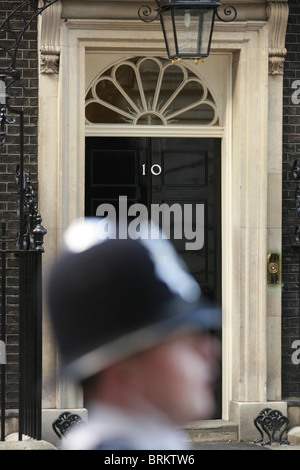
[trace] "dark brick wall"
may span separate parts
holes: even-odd
[[[295,102],[297,90],[295,81],[300,79],[300,7],[299,0],[289,0],[290,13],[286,41],[287,55],[285,64],[284,85],[284,97],[283,110],[284,114],[283,137],[283,236],[282,259],[282,345],[282,398],[300,397],[300,366],[292,361],[292,354],[296,351],[292,347],[293,342],[300,339],[300,253],[293,248],[295,229],[300,223],[296,210],[296,192],[298,183],[293,176],[293,165],[295,160],[300,158],[300,105]]]
[[[35,190],[36,189],[37,175],[37,146],[38,130],[37,126],[38,112],[38,69],[37,36],[36,22],[34,22],[26,33],[18,48],[16,67],[21,73],[21,83],[11,91],[10,105],[18,109],[24,107],[25,138],[24,143],[25,159],[24,164],[26,170],[30,171]],[[7,235],[10,240],[9,247],[14,249],[19,226],[16,209],[17,193],[18,189],[15,179],[16,167],[19,162],[19,136],[20,132],[18,119],[16,115],[9,114],[9,118],[16,118],[16,122],[6,126],[7,134],[6,144],[0,151],[0,221],[4,219],[7,223]],[[6,320],[7,324],[6,333],[7,356],[8,362],[6,367],[7,373],[7,392],[6,399],[8,408],[18,408],[18,329],[18,262],[14,255],[10,255],[7,261],[7,278],[6,282],[7,290]],[[5,0],[0,2],[0,23],[4,20],[22,1]],[[4,67],[7,62],[4,54],[0,50],[0,69]],[[3,45],[12,36],[0,34],[0,40]]]

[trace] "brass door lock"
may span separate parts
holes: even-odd
[[[275,284],[279,284],[280,272],[280,258],[279,253],[268,253],[267,264],[267,283],[270,284],[274,285]]]

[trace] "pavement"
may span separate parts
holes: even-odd
[[[257,444],[250,442],[208,442],[204,443],[203,442],[199,443],[194,443],[191,448],[191,450],[210,450],[208,451],[217,450],[248,450],[246,451],[252,450],[256,451],[257,450],[300,450],[300,445],[290,444],[291,445],[283,444],[281,445],[277,443],[273,443],[272,445],[265,445]]]
[[[193,442],[189,442],[189,447],[191,451],[201,451],[206,450],[210,451],[239,450],[255,451],[260,450],[300,450],[300,427],[295,427],[288,433],[287,437],[291,444],[285,444],[273,443],[270,445],[261,445],[260,443],[248,442],[238,442],[233,440],[223,441],[199,442],[200,443]],[[57,450],[57,447],[46,441],[37,441],[26,436],[25,435],[23,441],[18,441],[18,433],[14,433],[8,436],[6,442],[0,442],[0,451],[3,450]]]
[[[281,445],[275,444],[263,446],[261,445],[245,442],[232,442],[228,443],[224,442],[209,442],[205,443],[197,443],[192,445],[190,449],[192,451],[198,452],[199,451],[214,451],[235,450],[242,451],[240,450],[253,451],[251,450],[257,451],[261,450],[265,451],[280,450],[296,450],[300,451],[300,445]],[[38,450],[38,451],[45,450],[47,451],[52,450],[58,450],[53,446],[46,442],[41,441],[37,442],[33,442],[27,441],[28,442],[0,443],[0,450],[14,451],[23,450],[33,450],[31,451]]]

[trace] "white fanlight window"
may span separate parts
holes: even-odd
[[[164,126],[189,125],[220,126],[219,112],[215,101],[203,80],[182,63],[173,64],[168,60],[151,57],[145,57],[126,60],[108,69],[94,80],[86,95],[86,124],[90,126],[102,124],[147,125],[160,125]]]

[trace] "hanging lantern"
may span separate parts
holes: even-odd
[[[222,5],[216,0],[156,0],[158,8],[154,10],[158,13],[155,17],[151,19],[152,9],[148,6],[142,6],[139,11],[139,15],[142,20],[146,22],[153,22],[159,15],[164,36],[168,57],[171,59],[194,59],[205,58],[209,56],[214,24],[216,15],[222,21],[233,21],[236,17],[236,11],[234,7],[226,7],[224,12],[226,16],[232,16],[229,20],[225,20],[220,17],[218,13],[218,8]]]

